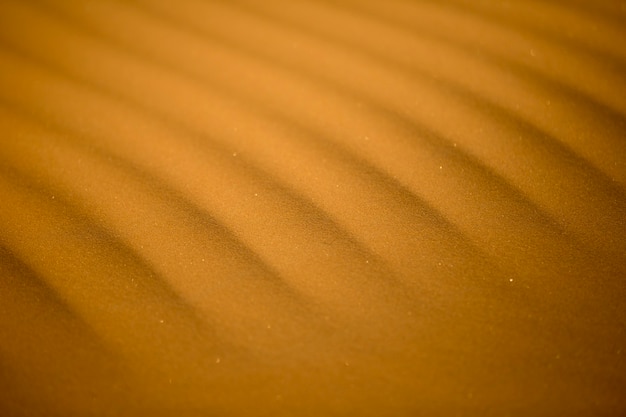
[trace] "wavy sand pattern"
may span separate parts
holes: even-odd
[[[511,0],[506,2],[377,0],[221,0],[88,0],[0,0],[0,412],[3,416],[164,415],[194,416],[323,415],[619,415],[626,412],[626,9],[622,1]]]

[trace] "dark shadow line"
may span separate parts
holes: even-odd
[[[444,219],[445,219],[445,218],[444,217]]]
[[[131,247],[110,233],[59,193],[52,193],[50,189],[37,181],[33,181],[28,174],[6,166],[0,168],[0,175],[13,182],[18,182],[20,187],[40,196],[47,195],[55,195],[55,204],[63,206],[64,215],[80,227],[88,226],[91,231],[97,236],[98,243],[106,242],[116,252],[126,255],[142,274],[151,285],[146,287],[153,296],[164,294],[170,307],[179,312],[197,329],[204,335],[206,329],[210,332],[209,337],[216,338],[214,330],[206,323],[201,314],[175,291],[161,275],[151,267],[150,263],[146,260]],[[5,107],[5,100],[1,100],[0,106]]]
[[[149,108],[133,99],[105,89],[84,77],[80,78],[68,73],[62,68],[49,62],[46,58],[37,58],[26,52],[22,51],[17,47],[9,45],[4,41],[0,41],[7,50],[25,60],[33,63],[37,66],[44,68],[51,73],[60,75],[71,82],[80,85],[88,90],[95,90],[101,95],[126,104],[140,113],[144,114],[151,118],[164,122],[174,130],[184,132],[185,136],[190,136],[209,143],[218,151],[224,154],[232,154],[223,145],[208,137],[205,133],[188,126],[184,123],[174,119],[170,116]],[[387,263],[377,254],[373,252],[348,232],[313,202],[300,196],[300,193],[296,193],[290,188],[272,180],[274,187],[282,192],[300,206],[319,213],[319,218],[323,218],[325,223],[330,225],[348,241],[352,242],[359,252],[367,254],[369,258],[374,260],[390,271]],[[268,175],[260,168],[248,163],[246,169],[264,177]],[[136,55],[133,51],[124,46],[112,40],[112,43],[127,54]],[[164,67],[148,57],[145,61],[157,66]],[[102,35],[96,34],[96,38],[100,39]],[[388,273],[387,277],[392,279],[392,274]],[[173,71],[167,65],[168,70]],[[105,38],[105,43],[109,40]]]
[[[599,49],[595,49],[589,45],[575,39],[562,36],[555,32],[548,31],[544,27],[530,24],[526,21],[518,20],[512,17],[508,16],[499,15],[484,8],[479,9],[474,3],[469,3],[465,4],[457,1],[442,3],[444,2],[429,0],[421,0],[437,7],[444,8],[451,8],[477,17],[492,24],[505,28],[514,28],[520,32],[526,34],[530,33],[540,39],[545,40],[563,49],[570,51],[572,50],[580,55],[586,55],[588,59],[607,63],[611,69],[617,72],[626,73],[626,63],[623,58],[610,52]]]
[[[247,263],[261,271],[264,276],[273,278],[268,283],[276,285],[278,290],[297,300],[303,301],[301,295],[297,293],[280,278],[280,274],[268,265],[253,251],[238,239],[236,235],[209,213],[190,202],[177,190],[169,186],[160,184],[157,178],[134,166],[131,162],[103,149],[93,147],[88,150],[107,164],[123,171],[143,184],[147,185],[156,190],[159,197],[175,203],[177,207],[191,218],[201,221],[205,227],[215,229],[234,246],[238,247],[238,253],[242,254]],[[50,130],[58,134],[59,138],[71,144],[70,146],[82,149],[86,148],[85,142],[78,138],[89,138],[57,121],[44,120],[34,113],[4,98],[0,97],[0,107],[10,107],[10,111],[46,130]],[[161,277],[148,259],[141,256],[130,245],[123,243],[123,245],[138,256],[150,271],[150,276],[160,277],[157,279],[169,287],[167,279]],[[88,218],[92,219],[88,214],[84,214]],[[177,294],[176,290],[170,290]]]
[[[332,3],[332,7],[343,8],[352,13],[358,13],[370,20],[376,22],[383,21],[386,26],[401,30],[410,35],[433,40],[457,50],[472,54],[484,61],[488,61],[494,68],[508,68],[510,72],[522,74],[526,78],[544,86],[553,86],[556,90],[567,92],[566,96],[578,97],[581,102],[594,109],[601,109],[604,114],[611,115],[611,119],[617,119],[625,123],[626,117],[620,110],[614,109],[607,104],[600,102],[586,93],[552,77],[544,75],[539,71],[493,52],[482,49],[477,53],[473,44],[439,34],[427,32],[422,29],[409,25],[404,21],[383,16],[374,15],[372,11],[361,9],[351,9],[347,6],[342,6],[336,3]],[[362,52],[366,54],[370,53],[382,60],[390,60],[392,64],[421,72],[424,70],[398,62],[391,58],[379,57],[372,52]],[[346,43],[349,47],[360,50],[364,48]],[[284,19],[276,17],[269,18],[280,21]],[[313,32],[309,29],[300,29],[300,31],[306,31]],[[327,35],[319,34],[320,39]],[[337,39],[336,43],[346,42]],[[314,31],[312,36],[318,36]]]
[[[422,211],[428,213],[433,219],[437,219],[441,227],[454,231],[454,235],[458,238],[460,238],[470,246],[481,253],[484,253],[464,232],[437,209],[393,178],[382,172],[368,163],[360,160],[349,152],[342,146],[333,141],[326,138],[325,142],[343,154],[345,159],[351,160],[365,172],[378,171],[379,175],[385,179],[380,181],[386,184],[391,184],[390,187],[400,189],[402,193],[411,195],[416,204],[422,207]],[[129,50],[127,45],[121,44],[117,41],[104,38],[104,42],[109,42],[115,45],[120,49],[132,55],[140,55],[133,50]],[[159,62],[154,63],[153,57],[149,57],[144,60],[156,65],[167,68],[169,71],[180,72],[176,69],[172,70],[169,65],[163,65]],[[538,211],[542,211],[543,218],[551,219],[551,216],[538,206],[527,199]],[[174,121],[178,127],[188,130],[184,125],[181,127],[179,121]],[[170,118],[167,116],[160,115],[158,112],[150,111],[162,118]],[[293,120],[283,119],[284,123],[294,124]],[[104,37],[98,33],[95,36],[99,39]],[[520,192],[516,191],[513,193],[520,196]],[[125,96],[122,100],[130,101]],[[316,139],[324,136],[315,135]],[[548,224],[555,224],[549,219]],[[223,89],[220,85],[214,87]],[[483,170],[487,169],[490,172],[489,168],[483,167]],[[305,134],[310,130],[305,129]],[[514,188],[509,183],[509,188]],[[563,228],[557,227],[560,231]]]
[[[397,187],[403,188],[403,192],[412,193],[394,179],[383,173],[375,167],[366,162],[361,160],[344,147],[331,139],[327,138],[325,134],[314,129],[309,128],[295,121],[275,112],[265,111],[260,103],[256,102],[255,105],[262,112],[266,113],[269,118],[280,120],[282,124],[292,125],[304,135],[316,138],[316,139],[323,138],[324,142],[343,155],[345,159],[351,159],[354,164],[358,164],[363,171],[379,171],[379,175],[386,178],[385,183],[393,183]],[[206,79],[196,76],[188,71],[173,67],[160,61],[155,62],[154,58],[138,52],[124,44],[98,33],[96,36],[106,42],[114,44],[129,53],[140,56],[142,60],[148,61],[175,73],[182,73],[184,77],[194,82],[205,85],[208,81]],[[431,138],[435,137],[439,138],[441,145],[447,146],[450,142],[431,131],[423,127],[417,125],[394,112],[391,112],[377,104],[370,106],[375,108],[378,112],[386,116],[401,119],[404,124],[410,126],[412,131],[420,135]],[[219,85],[212,84],[211,89],[221,89],[223,93],[231,96],[236,95],[227,89]],[[475,164],[477,160],[470,155],[461,152],[457,149],[450,148],[449,151],[453,151],[461,153],[465,156],[465,159],[471,159]],[[488,175],[497,175],[493,170],[479,163],[479,168],[488,172]],[[267,61],[264,57],[251,53],[246,54],[255,56],[254,58],[265,62]],[[332,83],[333,88],[337,90],[348,90]],[[513,193],[521,195],[516,188],[509,186]],[[423,205],[427,204],[420,197],[416,198],[421,201]],[[289,70],[294,70],[286,65],[281,65]],[[331,84],[328,80],[324,80],[327,84]],[[244,50],[243,55],[250,51]],[[244,48],[236,48],[241,51]],[[351,94],[355,95],[350,92],[343,95]],[[246,96],[248,102],[251,100]],[[504,183],[507,181],[503,180],[500,182]],[[139,9],[144,9],[140,5]],[[198,36],[194,32],[193,36]],[[313,75],[309,78],[315,78]]]
[[[423,80],[437,85],[440,89],[445,89],[454,94],[473,104],[475,108],[481,108],[497,109],[499,115],[506,119],[516,119],[518,125],[531,126],[535,137],[541,138],[541,142],[548,140],[554,142],[554,147],[570,154],[575,154],[580,164],[585,167],[588,172],[593,171],[600,181],[613,188],[623,195],[625,191],[615,184],[610,176],[573,150],[569,145],[551,135],[512,112],[501,107],[488,98],[474,94],[456,82],[448,80],[435,79],[423,70],[412,65],[408,65],[391,59],[385,59],[393,65],[404,71],[407,76],[413,78],[418,73]],[[561,94],[566,95],[569,101],[582,101],[582,105],[594,103],[585,103],[585,97],[581,97],[579,92],[565,87],[565,91],[558,85],[550,83],[541,86],[547,89],[556,90]],[[608,107],[596,108],[592,107],[595,114],[600,114],[610,119],[613,125],[626,127],[626,119],[617,114],[612,114]],[[359,50],[364,56],[377,57],[365,49],[315,32],[311,35],[321,38],[326,42],[342,43],[346,46]],[[260,59],[257,53],[252,51],[248,48],[238,47],[248,55],[255,54],[255,58]],[[358,95],[344,87],[333,84],[334,89],[342,89],[355,96]],[[313,32],[290,24],[291,30]],[[520,66],[517,70],[527,76],[526,69]],[[384,107],[376,104],[377,111],[384,112]],[[543,82],[544,80],[533,79],[531,73],[530,82]],[[284,23],[282,19],[276,18],[279,22]],[[317,75],[307,74],[312,78]],[[494,62],[494,66],[498,66],[498,62]],[[327,79],[327,84],[332,84]],[[418,122],[412,121],[418,126]],[[604,105],[598,104],[598,107]]]
[[[453,80],[434,79],[427,71],[415,65],[407,64],[391,57],[387,57],[351,42],[338,39],[311,29],[298,26],[282,18],[269,15],[247,6],[230,2],[220,2],[227,3],[230,8],[237,8],[248,14],[271,21],[288,28],[287,30],[304,33],[309,36],[323,40],[327,44],[335,45],[340,44],[344,49],[356,50],[362,55],[374,60],[385,62],[389,66],[400,70],[409,78],[419,77],[424,82],[438,83],[438,85],[448,85],[458,91],[464,92],[476,102],[476,96],[480,97],[478,104],[485,103],[492,106],[497,105],[494,101],[483,95],[473,94],[465,87]],[[576,103],[582,107],[587,108],[595,115],[604,119],[606,123],[626,129],[626,116],[578,90],[574,89],[560,81],[546,77],[537,71],[515,62],[486,51],[481,51],[480,56],[481,60],[489,62],[493,68],[508,68],[531,84],[535,83],[543,88],[565,97],[567,101]],[[447,45],[456,50],[462,50],[461,46],[471,46],[411,27],[405,28],[405,32],[421,33],[425,37]],[[221,42],[257,58],[262,57],[260,53],[231,41],[220,39]],[[184,23],[155,11],[163,19],[167,19],[180,26],[180,30],[189,30]],[[370,12],[358,10],[371,21],[377,22]],[[348,8],[334,3],[328,7]],[[565,143],[555,138],[561,145],[571,147]],[[386,26],[394,26],[392,22],[388,22]],[[308,74],[312,77],[320,78],[320,76]],[[472,48],[464,48],[465,53]],[[281,63],[282,67],[287,67],[285,63]],[[207,31],[199,30],[200,34]],[[590,162],[583,158],[588,165]],[[378,19],[391,19],[378,17]],[[607,174],[601,173],[607,178]]]
[[[600,185],[607,190],[607,194],[611,194],[620,198],[626,205],[626,191],[613,181],[609,175],[599,169],[564,143],[535,125],[507,110],[493,103],[479,99],[475,96],[453,84],[441,83],[438,87],[443,90],[447,90],[461,98],[470,104],[474,103],[476,108],[480,106],[485,114],[494,115],[500,122],[504,126],[512,126],[528,140],[532,141],[534,148],[545,149],[549,154],[561,156],[557,159],[566,161],[568,165],[580,167],[580,171],[585,173],[587,177],[592,179],[595,183]],[[433,82],[439,84],[438,80]]]
[[[575,102],[584,107],[591,107],[591,111],[598,117],[604,118],[606,123],[622,127],[626,125],[626,118],[619,112],[613,109],[580,91],[574,89],[558,80],[548,78],[537,72],[513,61],[502,58],[493,53],[481,51],[481,60],[489,62],[495,68],[503,68],[507,66],[531,83],[535,82],[542,87],[563,95],[570,102]],[[352,43],[330,37],[310,29],[300,27],[286,21],[282,18],[268,15],[257,10],[245,11],[251,7],[241,5],[235,6],[229,1],[228,6],[243,9],[245,13],[256,15],[266,19],[275,21],[285,26],[289,26],[293,30],[307,33],[312,36],[323,39],[328,43],[342,44],[346,47],[355,50],[366,56],[383,61],[387,61],[390,65],[403,69],[408,77],[415,77],[417,72],[424,81],[432,81],[433,77],[415,65],[406,64],[395,59],[382,56]],[[439,35],[422,32],[426,38],[430,38],[459,50],[459,42],[447,39]],[[375,21],[370,12],[360,10],[359,12],[367,16],[370,21]],[[448,84],[457,84],[458,89],[467,90],[462,85],[452,80],[447,80]],[[492,100],[484,96],[480,98],[489,104],[495,104]],[[410,27],[407,31],[420,32],[417,28]],[[345,8],[348,6],[342,6],[333,2],[332,6]],[[612,182],[609,175],[602,172],[602,174]],[[584,158],[587,164],[595,166]],[[386,26],[394,26],[389,21]],[[563,142],[559,141],[564,146],[570,146]],[[379,15],[375,18],[382,19]],[[466,52],[472,49],[466,48]],[[176,22],[182,26],[181,22]]]
[[[624,192],[611,178],[573,150],[566,144],[522,118],[488,100],[478,98],[467,90],[453,83],[433,79],[424,74],[420,70],[421,76],[439,87],[448,91],[472,104],[472,107],[482,107],[490,110],[484,113],[496,113],[504,120],[512,120],[516,123],[507,123],[522,129],[538,146],[545,147],[546,140],[552,142],[552,148],[578,162],[589,175],[595,176],[597,181],[626,200]],[[370,98],[369,105],[379,113],[400,120],[419,136],[431,138],[438,138],[442,144],[448,144],[449,141],[421,124],[398,113],[389,110]],[[499,183],[507,183],[511,193],[521,196],[531,204],[543,212],[543,216],[555,224],[554,217],[543,209],[538,207],[522,190],[512,184],[492,168],[488,167],[471,155],[458,149],[452,151],[465,154],[474,166],[478,165],[479,169],[498,179]],[[279,66],[295,73],[296,69],[292,65],[280,64],[273,62],[257,52],[232,42],[220,39],[219,42],[224,44],[231,49],[237,49],[240,54],[251,56],[255,59],[275,66]],[[314,79],[320,79],[334,90],[340,91],[343,95],[359,99],[358,93],[354,91],[308,71],[299,71],[307,73],[307,77]],[[170,71],[183,73],[187,77],[198,83],[206,84],[207,80],[180,68],[174,68],[170,65],[159,61],[158,65],[165,67]],[[169,20],[169,25],[180,26],[181,22],[175,22],[155,11],[158,20]],[[191,34],[201,40],[206,40],[194,30]],[[283,119],[282,122],[297,125],[296,121]],[[315,137],[323,137],[323,133],[315,132]],[[314,131],[301,125],[299,129]],[[411,71],[406,68],[402,68],[411,74],[418,70]],[[132,51],[143,58],[146,54],[139,53]],[[188,28],[178,28],[184,31],[191,32]],[[212,88],[218,88],[227,89],[212,84]],[[271,117],[278,118],[274,111]],[[144,6],[137,6],[140,10],[144,10]],[[233,95],[232,91],[227,91],[227,94]],[[327,142],[335,142],[326,138]],[[260,103],[254,103],[260,108]],[[250,102],[249,97],[245,99]]]
[[[64,78],[68,81],[79,86],[88,91],[125,104],[146,117],[158,120],[165,123],[169,128],[182,133],[186,136],[208,143],[218,152],[230,156],[230,151],[226,150],[221,144],[209,138],[204,134],[166,115],[148,108],[132,99],[104,89],[98,85],[85,79],[81,79],[68,74],[65,70],[10,46],[4,49],[10,49],[12,54],[41,68],[45,68],[48,72]],[[286,186],[271,179],[272,185],[275,189],[284,194],[300,208],[313,213],[332,229],[336,233],[347,241],[352,243],[358,252],[362,253],[388,271],[385,276],[388,280],[396,285],[401,285],[386,262],[378,254],[373,252],[350,234],[313,202],[305,199]],[[234,241],[246,248],[247,253],[254,254],[254,258],[264,265],[264,270],[268,271],[271,275],[280,278],[281,274],[263,260],[225,225],[208,214],[223,230],[227,231]],[[271,177],[262,170],[248,162],[244,168],[257,177]],[[194,203],[182,197],[186,203],[187,207],[193,207],[194,211],[202,213],[203,218],[207,216],[206,209],[199,207]],[[168,186],[171,192],[177,193],[174,189]],[[50,121],[43,121],[45,127]],[[107,151],[107,158],[112,157]],[[129,161],[123,163],[131,165]],[[61,127],[61,131],[66,129]]]
[[[63,296],[46,281],[45,277],[37,272],[28,263],[6,244],[0,236],[0,262],[8,262],[11,269],[18,272],[20,278],[26,278],[27,281],[21,285],[25,287],[32,286],[37,286],[36,292],[42,294],[54,307],[58,311],[64,316],[72,320],[71,332],[78,332],[85,335],[86,339],[95,341],[98,348],[109,357],[113,359],[120,359],[119,355],[113,350],[90,324],[65,300]],[[8,179],[16,174],[12,172],[6,167],[0,167],[0,175]]]
[[[498,112],[508,118],[514,118],[519,121],[519,125],[533,126],[533,129],[543,141],[550,140],[554,141],[557,148],[566,149],[568,153],[577,155],[579,161],[596,174],[599,180],[621,191],[620,187],[616,187],[611,178],[573,150],[567,145],[521,118],[483,98],[477,99],[476,96],[457,84],[435,80],[430,77],[421,70],[398,63],[394,65],[405,71],[409,77],[413,77],[416,71],[420,72],[421,78],[444,88],[472,103],[482,105],[491,109],[498,108]],[[135,56],[140,60],[145,61],[173,73],[178,74],[192,82],[201,84],[206,87],[207,82],[206,78],[199,77],[187,70],[181,69],[154,57],[150,54],[144,53],[131,46],[104,35],[98,31],[91,30],[81,23],[57,10],[48,10],[62,19],[106,43],[112,44],[126,53]],[[217,41],[245,56],[250,56],[271,66],[279,66],[293,73],[298,73],[293,65],[288,65],[271,61],[261,54],[249,48],[222,39]],[[167,25],[172,26],[197,38],[202,42],[206,44],[206,38],[196,30],[183,27],[182,23],[149,9],[142,5],[137,4],[132,6]],[[343,95],[359,99],[359,93],[336,83],[326,77],[302,69],[311,80],[320,80]],[[418,123],[403,116],[403,122],[415,124],[411,130],[419,132],[426,136],[433,137],[433,132]],[[368,97],[371,107],[380,113],[388,115],[394,113],[398,118],[402,116],[396,112],[389,112],[386,107]],[[234,96],[233,91],[212,83],[211,88],[215,89],[219,88],[228,95]],[[501,176],[492,169],[484,166],[490,174]],[[322,34],[321,38],[326,42],[333,41]],[[509,183],[511,189],[517,189],[517,187]],[[516,190],[516,194],[525,194],[520,190]],[[297,27],[294,29],[293,25],[289,25],[293,30],[301,30]],[[277,112],[273,112],[269,117],[275,117]],[[263,108],[260,103],[256,103],[258,108]],[[316,136],[321,136],[320,132],[316,132]],[[545,213],[546,217],[551,217],[549,213]],[[474,157],[473,162],[478,161]],[[363,54],[368,55],[366,50]],[[250,102],[249,97],[245,99]]]
[[[611,11],[610,12],[606,6],[599,5],[597,1],[579,0],[567,0],[565,5],[563,0],[553,0],[553,3],[558,4],[558,6],[562,8],[569,7],[574,7],[580,10],[580,13],[589,13],[602,20],[609,22],[613,26],[623,28],[626,21],[626,10],[622,11],[623,15],[621,18]],[[598,7],[593,7],[595,5]]]
[[[418,198],[418,201],[422,202],[422,207],[429,207],[430,210],[427,210],[431,213],[436,213],[436,215],[440,220],[443,220],[443,223],[454,230],[458,236],[462,237],[464,241],[472,247],[476,248],[476,245],[461,231],[452,223],[441,213],[428,204],[424,202],[421,198]],[[403,190],[407,191],[406,188],[402,186]],[[410,191],[408,191],[410,194],[414,194]],[[477,249],[481,252],[483,250]]]

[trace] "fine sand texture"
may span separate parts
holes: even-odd
[[[626,416],[626,6],[623,1],[549,0],[0,0],[0,416]]]

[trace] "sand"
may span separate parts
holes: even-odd
[[[0,414],[8,416],[208,416],[620,415],[626,412],[626,10],[619,2],[511,0],[506,2],[376,0],[172,1],[3,0],[0,4],[0,384]]]

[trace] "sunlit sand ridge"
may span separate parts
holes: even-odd
[[[0,0],[0,408],[1,416],[268,415],[619,415],[626,412],[626,10],[620,2],[511,0],[505,3],[462,0],[322,1]]]

